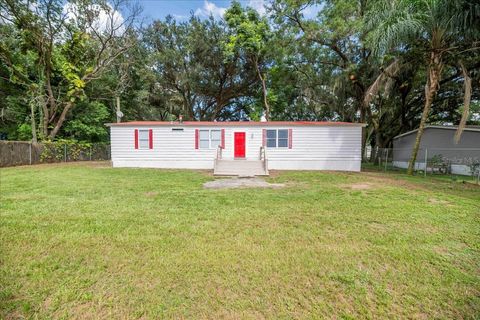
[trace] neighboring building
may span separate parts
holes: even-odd
[[[268,169],[285,170],[328,170],[361,171],[361,141],[363,124],[335,122],[205,122],[163,122],[137,121],[131,122],[109,124],[111,132],[111,154],[113,167],[185,168],[192,169],[214,169],[214,174],[225,175],[268,175]]]
[[[417,156],[416,169],[425,170],[425,154],[427,154],[427,161],[432,162],[439,159],[449,164],[451,172],[456,174],[471,175],[471,164],[480,163],[480,127],[467,127],[463,132],[459,143],[455,145],[454,138],[457,126],[440,126],[430,125],[426,126],[421,140],[419,152]],[[393,141],[393,165],[402,168],[407,168],[415,140],[418,129],[404,133],[395,137]]]

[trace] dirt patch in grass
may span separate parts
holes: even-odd
[[[370,172],[362,172],[357,174],[365,178],[368,178],[369,182],[366,183],[369,184],[375,185],[379,187],[384,186],[402,187],[413,190],[429,190],[428,188],[416,183],[411,182],[404,180],[384,175],[382,173]]]
[[[374,221],[373,221],[368,225],[371,230],[375,232],[379,232],[383,233],[388,231],[390,230],[388,226],[380,222]]]
[[[150,191],[148,192],[147,193],[146,191],[145,196],[149,197],[153,197],[159,194],[157,193],[159,192]]]
[[[25,317],[18,311],[14,311],[10,314],[9,314],[4,318],[7,320],[11,320],[23,319],[27,318]]]
[[[343,188],[355,190],[367,190],[371,189],[375,187],[373,184],[369,183],[356,183],[358,184],[342,185]]]
[[[450,205],[452,204],[448,201],[435,198],[430,198],[429,197],[428,202],[432,204],[445,205]]]
[[[87,161],[87,166],[94,168],[111,168],[112,166],[112,165],[111,161]]]
[[[69,307],[69,313],[70,319],[106,319],[110,317],[113,317],[112,314],[128,314],[128,312],[122,312],[125,310],[116,310],[116,308],[112,309],[105,307],[99,307],[90,301],[86,303],[82,303],[73,305]],[[60,318],[61,314],[56,315]]]
[[[275,178],[279,177],[282,173],[282,172],[286,172],[286,171],[270,170],[269,171],[269,178]]]
[[[219,179],[215,180],[204,183],[204,188],[209,189],[222,189],[243,188],[281,188],[285,186],[284,184],[274,183],[269,183],[262,178],[256,177],[254,178],[241,178]]]
[[[455,181],[441,176],[435,177],[428,176],[427,178],[419,177],[422,178],[414,182],[405,180],[409,178],[415,178],[405,175],[389,174],[389,173],[369,171],[361,171],[360,175],[368,177],[380,182],[384,182],[394,186],[399,186],[406,187],[410,189],[421,190],[427,190],[431,191],[438,188],[435,187],[446,187],[450,189],[459,189],[471,191],[480,191],[480,184],[477,184],[472,181],[460,180],[462,181]]]

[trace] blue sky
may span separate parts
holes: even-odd
[[[162,19],[169,14],[173,16],[178,20],[184,20],[189,18],[191,12],[199,16],[208,17],[210,13],[217,17],[221,17],[225,9],[229,7],[231,0],[139,0],[140,5],[143,7],[143,15],[147,20]],[[265,12],[264,7],[266,0],[239,0],[243,5],[252,7],[262,14]],[[319,10],[313,7],[304,12],[306,17],[314,17]]]

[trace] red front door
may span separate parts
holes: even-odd
[[[234,135],[234,157],[237,158],[245,158],[246,135],[245,132],[235,132]]]

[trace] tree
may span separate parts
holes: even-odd
[[[480,99],[478,47],[478,4],[464,0],[396,0],[391,4],[378,0],[272,0],[265,16],[234,2],[223,19],[191,17],[181,23],[171,17],[154,22],[139,32],[135,16],[121,17],[118,12],[127,5],[128,0],[27,0],[3,0],[0,6],[0,139],[36,139],[73,138],[80,140],[97,141],[107,139],[103,122],[115,121],[115,99],[120,98],[124,120],[175,120],[181,115],[191,120],[258,120],[263,112],[269,120],[313,120],[367,122],[363,143],[382,148],[390,147],[394,136],[419,127],[426,101],[429,105],[428,121],[432,123],[460,123],[460,128],[470,124],[478,124],[478,118],[467,118]],[[426,95],[424,83],[432,71],[439,85],[426,82],[435,93]],[[314,17],[306,12],[318,9]],[[432,53],[441,57],[431,61]],[[121,12],[137,14],[137,10]]]
[[[225,19],[231,33],[229,39],[226,43],[225,50],[229,57],[233,57],[239,52],[245,56],[253,65],[257,73],[259,79],[262,85],[263,102],[265,111],[265,116],[268,122],[270,116],[270,109],[268,101],[268,97],[266,79],[266,70],[268,66],[267,56],[268,48],[268,43],[271,36],[268,22],[266,18],[262,18],[255,9],[249,8],[244,9],[238,1],[233,1],[230,8],[225,12]]]
[[[0,59],[10,73],[10,81],[24,86],[39,104],[40,120],[39,131],[44,138],[54,139],[63,125],[68,115],[76,105],[85,99],[85,87],[100,78],[105,71],[109,69],[117,58],[128,50],[134,43],[129,36],[132,32],[139,10],[131,7],[128,16],[120,17],[119,10],[126,4],[121,0],[107,2],[102,0],[96,1],[85,0],[66,3],[60,0],[43,0],[24,2],[12,0],[4,0],[0,6],[0,14],[3,21],[7,21],[15,27],[17,42],[3,42],[0,46]]]
[[[369,2],[361,0],[357,1],[345,0],[332,1],[310,0],[274,0],[271,5],[270,11],[275,21],[280,27],[280,33],[291,35],[293,51],[290,55],[293,68],[299,75],[305,100],[315,105],[310,108],[320,115],[329,115],[328,119],[347,121],[369,122],[367,111],[362,103],[364,95],[373,74],[372,68],[374,65],[369,48],[365,43],[364,17],[370,8]],[[315,6],[321,6],[322,10],[317,13],[316,17],[305,18],[304,12],[311,9]],[[364,136],[363,143],[367,140]]]
[[[209,120],[226,119],[231,118],[237,109],[232,106],[244,97],[252,94],[252,88],[256,81],[255,73],[242,56],[238,54],[226,58],[222,44],[228,40],[228,35],[225,24],[211,17],[205,20],[192,16],[187,22],[178,23],[170,16],[164,21],[155,21],[145,32],[144,36],[146,48],[150,55],[148,62],[151,66],[155,89],[151,93],[152,102],[158,107],[166,110],[168,114],[178,115],[183,113],[187,119]]]
[[[408,174],[413,174],[415,163],[419,148],[421,139],[430,111],[431,106],[440,85],[446,55],[454,56],[458,59],[465,51],[475,47],[473,39],[478,39],[479,10],[480,5],[466,0],[396,0],[388,2],[378,1],[377,10],[372,11],[369,17],[369,26],[371,30],[370,39],[377,53],[385,54],[393,48],[400,50],[408,50],[410,46],[420,47],[425,56],[427,66],[427,80],[425,86],[425,100],[420,122],[408,169]]]

